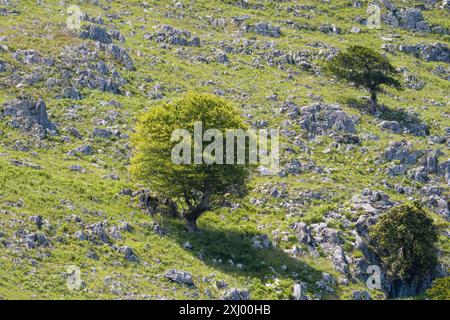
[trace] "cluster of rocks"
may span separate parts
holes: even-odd
[[[172,45],[183,46],[188,46],[199,47],[201,44],[200,37],[192,36],[190,32],[186,30],[177,29],[169,25],[160,25],[155,33],[151,34],[147,34],[143,37],[148,40],[152,40],[158,43],[163,43]]]
[[[26,167],[26,168],[30,168],[38,170],[40,170],[43,168],[39,165],[37,165],[27,160],[24,160],[10,159],[10,163],[15,166]]]
[[[127,50],[115,44],[104,45],[100,44],[99,47],[102,50],[108,55],[110,56],[127,69],[133,71],[131,70],[135,70],[134,63],[127,51]]]
[[[117,252],[121,254],[125,260],[132,262],[139,262],[139,259],[135,254],[132,248],[131,248],[127,246],[122,246],[118,248],[117,247]]]
[[[450,0],[443,0],[442,4],[442,8],[445,9],[450,10]]]
[[[257,235],[251,239],[253,247],[259,249],[267,249],[271,247],[273,245],[271,241],[267,235]]]
[[[83,39],[89,39],[107,44],[112,43],[112,41],[111,37],[105,29],[97,25],[93,24],[83,25],[82,29],[79,34],[79,37]]]
[[[383,192],[378,190],[378,191],[371,190],[366,188],[360,195],[354,195],[351,200],[352,204],[352,210],[356,211],[362,211],[370,215],[378,215],[394,206],[395,202],[391,201],[389,196]]]
[[[450,81],[450,67],[445,67],[441,65],[438,65],[433,71],[434,74],[448,81]]]
[[[217,46],[226,53],[231,53],[247,55],[252,55],[257,51],[262,50],[266,51],[272,48],[275,48],[275,43],[271,42],[267,42],[261,43],[260,41],[253,39],[249,39],[241,37],[236,38],[231,40],[223,40],[218,42]]]
[[[412,45],[401,45],[398,47],[399,51],[416,56],[428,62],[430,61],[450,63],[450,49],[446,44],[438,42],[429,44],[423,43]]]
[[[20,239],[19,240],[19,242],[23,243],[29,249],[34,249],[40,247],[47,247],[51,245],[50,241],[45,234],[44,234],[40,232],[33,232],[26,230],[19,230],[15,232],[14,233],[14,238]]]
[[[248,289],[240,289],[232,288],[228,290],[227,290],[224,295],[223,298],[225,300],[235,300],[233,301],[242,300],[249,300],[250,298],[250,294]]]
[[[63,86],[62,97],[72,99],[81,99],[82,97],[77,88],[81,88],[96,89],[102,91],[120,94],[120,87],[126,83],[126,81],[113,66],[107,64],[98,57],[97,50],[93,50],[86,45],[80,45],[72,47],[65,47],[61,54],[62,65],[65,69],[62,73],[61,79],[49,79],[46,83],[50,86],[58,85]],[[119,54],[116,59],[125,59],[120,63],[124,63],[127,69],[134,68],[131,59],[125,51],[122,55]],[[105,48],[101,43],[97,48],[108,51],[108,48],[119,48],[114,44],[109,45]],[[75,72],[66,71],[71,69]]]
[[[3,105],[3,109],[0,116],[9,118],[8,124],[13,127],[25,132],[30,132],[38,137],[42,139],[45,138],[48,133],[56,134],[57,128],[55,124],[49,121],[45,102],[41,100],[36,101],[25,99],[14,99],[14,100],[7,102]]]
[[[91,145],[84,144],[68,152],[68,155],[73,156],[80,154],[85,155],[93,155],[94,151]]]
[[[341,232],[332,228],[328,227],[326,223],[313,224],[309,226],[302,222],[300,222],[293,225],[294,232],[300,244],[306,245],[311,253],[317,252],[316,251],[317,246],[320,246],[322,249],[330,258],[334,268],[344,274],[348,274],[349,272],[348,259],[342,247],[343,243]]]
[[[409,176],[415,180],[421,182],[425,182],[429,181],[428,174],[435,174],[444,177],[450,184],[450,174],[449,161],[440,162],[438,158],[444,155],[440,150],[436,150],[427,153],[422,150],[414,150],[410,143],[405,140],[399,141],[392,141],[381,156],[382,160],[386,162],[397,161],[398,163],[393,165],[388,168],[388,174],[391,176],[403,175],[408,172]],[[407,170],[412,166],[418,164],[421,159],[421,166]]]
[[[409,133],[415,136],[429,136],[429,128],[425,123],[417,121],[418,120],[412,117],[411,121],[406,121],[409,119],[405,119],[406,123],[401,124],[395,120],[384,120],[379,122],[378,126],[383,129],[391,132],[396,134],[405,133]]]
[[[414,8],[406,8],[408,9],[397,8],[392,5],[389,9],[388,13],[383,15],[383,22],[395,28],[402,28],[414,31],[421,32],[430,32],[431,30],[430,26],[425,20],[420,9]]]
[[[147,189],[139,190],[131,194],[132,198],[137,199],[138,207],[146,212],[151,215],[161,214],[170,217],[177,217],[179,216],[177,204],[169,198],[165,198],[161,199]]]
[[[13,53],[13,58],[17,61],[27,65],[32,64],[36,64],[48,66],[52,66],[55,64],[55,60],[53,58],[49,57],[43,57],[41,53],[39,51],[30,49],[28,50],[18,50]]]
[[[134,228],[127,222],[122,222],[118,225],[112,225],[111,227],[106,219],[87,226],[77,217],[73,220],[84,229],[77,231],[73,234],[74,238],[80,241],[88,241],[96,245],[101,245],[105,244],[109,246],[123,257],[126,261],[135,262],[139,262],[139,258],[135,253],[133,249],[128,246],[118,246],[114,244],[114,240],[123,240],[122,232],[133,232]]]
[[[295,107],[289,112],[289,116],[297,122],[300,126],[303,129],[312,135],[322,135],[341,132],[342,133],[355,133],[356,129],[356,125],[358,118],[354,116],[350,116],[342,110],[342,108],[338,104],[330,105],[319,103],[313,103],[313,104],[299,108]]]
[[[427,206],[433,211],[445,218],[448,221],[450,221],[450,199],[445,196],[443,189],[435,185],[426,185],[421,191],[423,197],[422,199]]]
[[[265,61],[268,66],[277,66],[282,70],[287,67],[296,66],[303,70],[309,70],[313,68],[313,64],[310,62],[314,56],[312,52],[308,50],[303,50],[296,52],[287,52],[276,49],[271,50],[266,50],[260,53],[258,58],[255,58],[254,65],[259,67],[260,65],[261,58]]]
[[[405,86],[406,87],[415,90],[420,90],[424,88],[425,84],[422,80],[421,80],[414,74],[410,72],[404,70],[403,75]]]
[[[319,29],[322,33],[329,34],[341,34],[342,31],[341,28],[340,28],[334,24],[322,24],[319,28]]]
[[[242,30],[246,32],[253,32],[259,35],[270,37],[279,38],[282,34],[281,29],[279,26],[275,26],[269,23],[265,22],[259,22],[253,25],[246,24],[242,26]]]
[[[188,272],[180,270],[173,269],[169,269],[164,275],[164,277],[176,283],[185,285],[190,286],[194,286],[194,283],[192,274]]]
[[[94,128],[93,132],[92,133],[92,137],[97,138],[110,139],[116,137],[118,138],[123,137],[123,136],[119,130],[118,129],[102,128]]]

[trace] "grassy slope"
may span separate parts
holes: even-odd
[[[385,28],[379,31],[363,29],[363,34],[325,35],[319,32],[291,30],[280,21],[288,19],[317,26],[325,22],[334,23],[346,30],[358,24],[351,21],[357,15],[365,16],[365,9],[352,9],[350,1],[338,0],[326,5],[315,1],[304,1],[317,7],[311,19],[296,18],[284,10],[291,2],[266,4],[266,10],[242,9],[222,1],[205,1],[194,4],[194,10],[182,19],[175,17],[181,12],[168,1],[147,1],[149,8],[144,10],[134,1],[112,1],[110,13],[127,11],[131,14],[113,22],[126,38],[125,46],[130,48],[137,72],[119,70],[129,83],[124,88],[133,94],[127,97],[86,90],[82,91],[86,98],[76,103],[82,106],[78,113],[81,117],[75,124],[87,141],[96,119],[104,117],[110,107],[102,107],[99,102],[114,99],[122,102],[120,128],[127,133],[131,132],[136,115],[155,104],[139,89],[142,84],[148,89],[155,83],[162,84],[169,99],[192,89],[210,93],[217,86],[226,92],[225,97],[256,118],[268,120],[271,126],[277,126],[283,118],[273,113],[279,108],[265,97],[276,92],[281,102],[293,95],[293,101],[301,105],[312,102],[307,93],[320,94],[327,103],[340,102],[346,111],[361,116],[357,132],[371,132],[381,136],[381,141],[364,143],[369,149],[369,154],[334,152],[325,155],[321,151],[331,143],[327,138],[312,146],[313,155],[300,155],[300,159],[312,158],[316,163],[333,169],[331,173],[323,175],[311,173],[285,178],[255,178],[251,185],[255,188],[267,182],[285,182],[291,195],[307,190],[318,190],[331,195],[326,201],[315,201],[304,208],[304,216],[288,216],[280,205],[283,199],[272,199],[263,207],[249,206],[249,198],[262,196],[257,190],[242,201],[243,207],[232,213],[225,209],[209,213],[201,219],[200,226],[204,231],[201,237],[184,234],[178,222],[160,221],[170,231],[168,236],[157,236],[145,225],[152,220],[117,192],[126,187],[138,188],[128,177],[126,160],[122,141],[89,140],[98,152],[95,156],[72,159],[66,152],[80,145],[80,140],[62,144],[57,137],[45,141],[49,148],[33,149],[39,156],[11,150],[11,144],[17,139],[26,140],[23,135],[0,122],[0,129],[5,132],[0,138],[0,207],[9,213],[0,212],[0,230],[10,237],[18,226],[31,230],[35,228],[27,216],[39,214],[49,221],[53,228],[44,231],[51,239],[61,238],[46,249],[17,251],[0,247],[0,298],[113,298],[117,297],[180,298],[206,298],[205,289],[209,288],[214,298],[221,297],[213,282],[203,282],[201,278],[215,273],[215,279],[223,279],[232,287],[249,287],[253,298],[289,298],[294,280],[310,282],[310,292],[315,292],[314,283],[323,271],[339,276],[325,258],[292,259],[281,250],[295,245],[294,237],[278,242],[278,249],[257,251],[249,245],[253,234],[289,231],[289,225],[300,220],[317,222],[325,212],[349,201],[352,195],[366,187],[383,190],[397,200],[405,200],[382,185],[384,174],[368,175],[367,168],[378,168],[373,162],[390,141],[406,138],[420,148],[427,148],[426,140],[408,135],[395,135],[380,131],[370,116],[345,104],[348,98],[362,96],[364,92],[303,72],[288,81],[286,72],[274,67],[251,68],[253,57],[229,54],[230,66],[214,63],[206,64],[181,58],[175,53],[178,48],[164,49],[142,38],[158,24],[167,24],[189,30],[203,40],[206,46],[186,49],[193,54],[208,53],[220,40],[232,41],[236,27],[230,23],[224,28],[203,28],[206,16],[232,17],[249,13],[252,22],[267,20],[282,26],[283,37],[276,39],[251,34],[245,35],[263,41],[275,41],[280,49],[290,50],[313,49],[305,45],[317,40],[342,49],[351,44],[360,44],[377,48],[384,42],[380,37],[395,33],[399,34],[394,43],[408,43],[441,41],[450,44],[449,39],[434,35],[423,35]],[[45,55],[57,57],[62,47],[83,42],[65,31],[66,7],[46,0],[41,7],[31,1],[20,1],[18,17],[0,17],[0,36],[4,36],[10,50],[35,48]],[[380,97],[381,102],[393,109],[412,108],[432,126],[432,133],[442,133],[442,128],[450,126],[448,107],[436,107],[424,101],[429,98],[445,104],[449,102],[450,83],[437,77],[430,72],[438,64],[422,62],[410,56],[399,54],[389,56],[395,66],[405,66],[426,82],[426,87],[419,92],[408,89]],[[88,225],[108,216],[110,226],[126,219],[136,230],[132,233],[123,233],[124,241],[115,241],[133,248],[141,260],[139,265],[128,263],[108,246],[98,246],[75,240],[71,235],[80,228],[64,219],[71,214],[78,214]],[[54,99],[56,94],[40,83],[32,87],[20,88],[2,88],[0,92],[0,103],[25,92],[37,96],[42,95],[48,106],[51,119],[61,128],[72,124],[66,113],[75,101]],[[158,276],[171,267],[191,271],[196,277],[196,290],[175,285]],[[71,264],[80,266],[88,289],[80,292],[68,291],[60,274]],[[426,18],[450,29],[449,15],[440,10],[425,12]],[[102,280],[108,275],[123,284],[120,295],[112,294]],[[8,159],[25,159],[42,166],[42,170],[13,166]],[[363,288],[363,284],[355,283],[348,287],[339,286],[335,297],[346,298],[353,288]],[[0,58],[16,66],[19,70],[30,71],[32,67],[22,66],[11,58],[11,53],[0,53]],[[80,4],[83,11],[95,17],[104,11],[96,6]],[[70,172],[68,166],[76,163],[88,170],[86,174]],[[13,209],[4,203],[23,199],[25,206]],[[89,249],[95,250],[101,258],[97,261],[85,257]],[[106,180],[102,177],[112,172],[120,175],[121,181]],[[187,252],[181,245],[188,240],[195,248]],[[229,265],[228,259],[245,266],[242,270]],[[215,80],[216,86],[201,86],[206,80]],[[72,210],[60,203],[68,199],[73,205]],[[449,239],[442,239],[442,245],[449,252]],[[390,182],[413,183],[391,178]],[[152,78],[154,83],[145,83],[146,76]],[[443,227],[448,227],[447,223],[436,217]],[[249,94],[246,102],[241,99],[243,93]],[[222,259],[223,263],[214,263],[211,259]],[[29,259],[35,259],[38,264],[32,265]],[[16,227],[10,227],[11,220],[16,222]]]

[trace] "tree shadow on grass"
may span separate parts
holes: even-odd
[[[376,113],[371,113],[370,110],[368,101],[360,100],[353,98],[349,98],[344,101],[347,105],[360,111],[361,113],[368,114],[377,118],[384,121],[397,121],[401,127],[408,128],[408,129],[416,126],[424,124],[424,123],[415,112],[408,112],[404,109],[394,109],[384,105],[379,105]]]
[[[181,222],[173,220],[164,219],[164,224],[169,230],[169,236],[182,245],[188,241],[193,247],[193,254],[197,255],[205,264],[225,272],[234,276],[243,276],[262,279],[263,280],[275,276],[280,279],[288,279],[305,281],[309,282],[319,280],[321,277],[322,273],[308,264],[290,256],[278,247],[260,248],[255,248],[252,244],[251,238],[262,234],[252,233],[241,233],[230,230],[215,228],[209,225],[201,225],[201,233],[190,233],[185,231]],[[242,268],[237,267],[237,264],[242,264]],[[232,259],[234,266],[228,261]],[[222,260],[221,264],[218,259]]]

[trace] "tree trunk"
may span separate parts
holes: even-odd
[[[202,197],[201,201],[196,207],[192,207],[183,215],[186,223],[186,227],[189,232],[198,232],[199,230],[197,226],[197,221],[200,216],[209,209],[210,201],[210,197],[211,193],[209,191],[205,191]]]
[[[186,228],[188,232],[195,233],[199,232],[199,230],[197,224],[197,219],[195,218],[187,218],[187,217],[185,218],[186,224]]]
[[[370,93],[371,94],[370,101],[370,113],[375,114],[377,111],[377,92],[375,90],[371,90]]]

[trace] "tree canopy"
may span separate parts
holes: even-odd
[[[371,245],[387,269],[389,275],[394,279],[406,280],[416,277],[422,277],[432,270],[437,265],[437,251],[436,244],[438,237],[437,229],[429,215],[423,210],[419,204],[415,203],[411,204],[403,204],[393,208],[381,216],[378,221],[370,230]]]
[[[225,137],[225,129],[247,129],[247,126],[237,111],[223,100],[213,95],[190,93],[178,100],[153,107],[139,118],[135,133],[132,138],[133,154],[131,165],[131,172],[134,177],[150,185],[154,191],[175,199],[185,208],[182,214],[186,220],[190,230],[197,230],[196,221],[203,212],[219,207],[228,196],[241,193],[244,189],[252,167],[246,164],[207,164],[203,162],[199,164],[180,164],[174,163],[171,156],[175,146],[180,143],[179,139],[174,141],[172,134],[176,131],[181,129],[193,137],[195,133],[195,124],[201,122],[204,132],[209,129],[215,129],[221,132]],[[202,151],[210,142],[203,142],[201,147]],[[188,139],[185,143],[189,144],[193,141]],[[224,138],[222,143],[226,144],[226,139]],[[225,151],[222,157],[226,157]]]
[[[396,88],[402,88],[398,78],[398,73],[393,65],[389,62],[387,58],[371,49],[366,47],[354,45],[349,47],[346,51],[341,52],[330,61],[327,66],[327,70],[341,80],[349,81],[358,87],[363,88],[369,91],[371,95],[371,102],[376,108],[377,98],[377,93],[381,92],[383,85]]]

